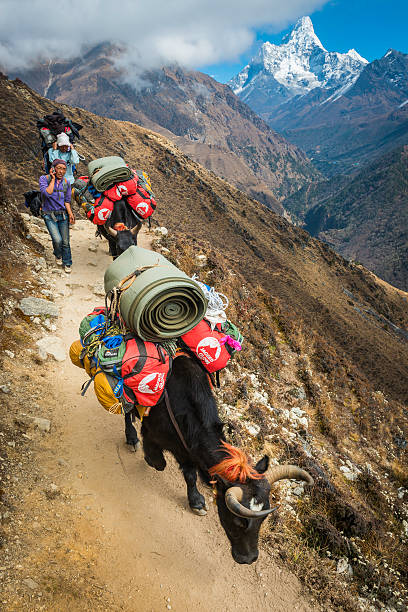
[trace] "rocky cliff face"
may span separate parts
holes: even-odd
[[[105,44],[92,49],[82,57],[69,62],[51,62],[17,75],[43,95],[60,102],[82,107],[104,116],[135,122],[161,133],[173,141],[187,154],[208,168],[276,211],[282,213],[283,209],[278,201],[317,177],[318,173],[303,153],[271,129],[231,92],[228,87],[199,72],[186,71],[178,67],[170,67],[146,73],[137,84],[129,84],[129,76],[120,65],[120,48]]]

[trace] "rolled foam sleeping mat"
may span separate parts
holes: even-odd
[[[117,183],[125,181],[132,177],[132,171],[121,157],[117,156],[108,156],[110,157],[99,158],[90,162],[88,165],[88,173],[95,188],[98,192],[102,193],[111,186]]]
[[[107,268],[104,278],[105,290],[107,294],[126,277],[135,271],[141,271],[131,285],[121,296],[120,307],[121,315],[129,329],[143,340],[157,342],[178,337],[186,333],[198,324],[204,317],[208,303],[199,285],[165,258],[161,254],[135,246],[131,246],[123,253]]]

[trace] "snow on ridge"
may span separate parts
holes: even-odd
[[[401,104],[397,107],[399,108],[403,108],[407,103],[408,105],[408,99],[406,100]]]
[[[306,16],[298,20],[292,30],[284,38],[280,46],[269,42],[263,43],[257,54],[245,68],[229,82],[230,87],[243,98],[247,98],[250,92],[256,90],[258,82],[262,88],[276,88],[276,81],[285,89],[289,97],[305,94],[317,87],[330,90],[343,88],[350,83],[354,82],[368,61],[357,53],[356,49],[351,49],[346,53],[330,52],[325,49],[315,33],[310,17]],[[260,73],[264,79],[259,80]]]

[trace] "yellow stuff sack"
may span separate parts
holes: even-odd
[[[113,391],[116,385],[116,380],[112,377],[99,370],[95,373],[94,384],[94,388],[95,394],[100,404],[109,412],[113,414],[122,414],[122,405],[120,399],[116,398]]]
[[[94,377],[94,392],[100,404],[109,412],[115,414],[122,414],[122,407],[120,399],[116,398],[113,392],[116,382],[114,378],[107,375],[101,370],[91,365],[90,361],[87,355],[81,360],[80,356],[82,352],[83,348],[80,340],[76,340],[71,346],[69,351],[69,355],[72,363],[78,367],[85,369],[87,373],[90,377]]]

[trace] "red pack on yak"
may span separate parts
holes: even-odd
[[[204,319],[187,333],[181,336],[179,343],[182,347],[186,347],[191,353],[199,359],[206,370],[210,373],[216,372],[224,368],[227,364],[234,352],[241,349],[242,337],[237,328],[228,321],[223,324],[217,323],[213,330],[208,320]]]
[[[157,206],[151,186],[150,179],[148,175],[142,170],[133,171],[133,178],[115,185],[104,192],[104,195],[114,202],[124,198],[141,219],[147,219],[152,215]]]
[[[111,214],[113,210],[114,206],[114,202],[104,195],[102,195],[98,198],[96,198],[94,204],[86,203],[84,209],[89,220],[96,225],[104,225]]]

